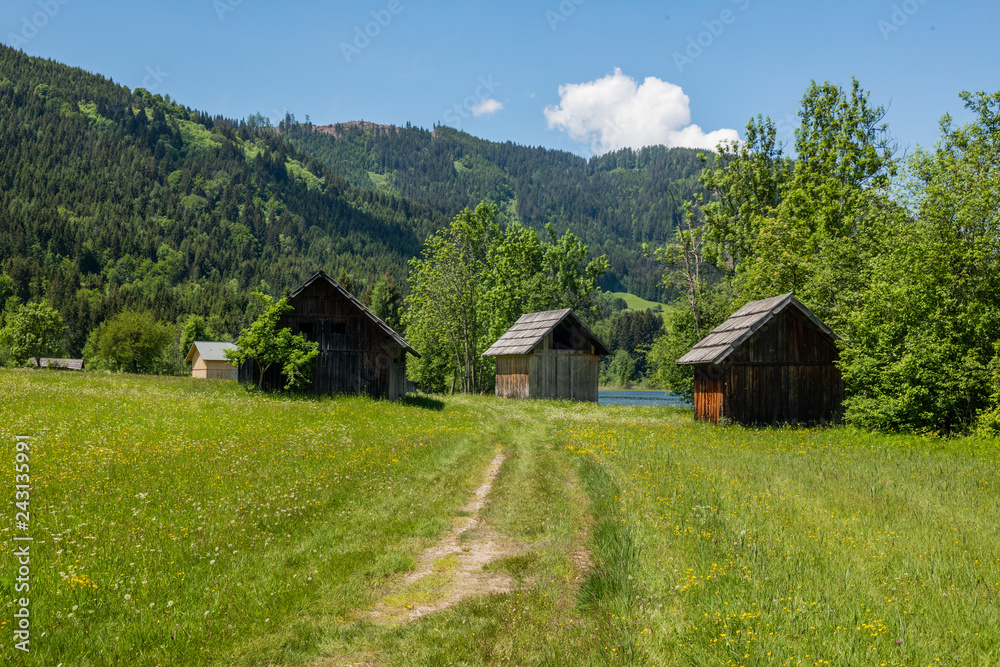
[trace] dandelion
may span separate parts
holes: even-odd
[[[167,604],[167,607],[172,607],[174,603],[171,599]]]
[[[131,595],[129,594],[125,594],[124,599],[127,601],[131,599]]]

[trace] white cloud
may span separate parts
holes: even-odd
[[[472,108],[472,112],[475,117],[479,117],[485,115],[490,115],[503,109],[502,103],[497,100],[492,98],[482,100]]]
[[[737,130],[721,129],[706,133],[700,126],[691,123],[690,100],[681,87],[654,77],[647,77],[641,85],[616,67],[613,74],[590,82],[559,86],[560,104],[543,109],[550,128],[557,128],[566,132],[572,139],[588,144],[595,155],[627,147],[637,149],[644,146],[661,144],[671,147],[688,147],[714,150],[722,140],[739,141]]]

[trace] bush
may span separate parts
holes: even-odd
[[[1000,405],[991,410],[981,413],[977,419],[976,432],[982,435],[992,437],[996,437],[1000,436]]]
[[[147,312],[126,311],[105,322],[91,333],[84,349],[85,364],[88,368],[147,374],[177,374],[181,368],[174,352],[175,331],[169,325],[156,321],[152,314]]]

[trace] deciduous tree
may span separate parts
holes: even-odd
[[[302,335],[293,335],[290,329],[286,327],[279,329],[277,325],[282,314],[292,309],[285,297],[275,302],[270,296],[259,293],[252,294],[263,305],[263,311],[251,325],[243,330],[237,340],[237,349],[226,349],[225,356],[239,366],[247,362],[253,362],[257,368],[258,388],[262,388],[265,375],[272,367],[278,366],[286,380],[285,390],[305,386],[311,377],[312,361],[318,354],[318,343],[307,341]]]
[[[172,353],[176,334],[172,327],[155,319],[150,312],[124,311],[104,323],[94,331],[88,339],[84,354],[89,366],[102,367],[110,370],[140,373],[176,372],[172,367],[173,359],[168,363],[165,357],[169,349]]]
[[[942,122],[942,137],[935,150],[917,150],[907,165],[903,205],[887,222],[881,241],[883,250],[862,268],[870,284],[848,317],[842,363],[848,390],[847,418],[858,425],[883,430],[909,430],[948,433],[970,430],[978,417],[996,409],[994,383],[998,366],[996,342],[1000,339],[1000,127],[1000,93],[961,94],[975,121],[957,128],[947,115]]]
[[[61,316],[49,305],[42,303],[29,303],[21,306],[10,316],[4,329],[0,332],[4,345],[8,348],[11,360],[19,364],[28,359],[34,359],[36,366],[40,367],[40,358],[45,357],[57,357],[62,354],[65,329]]]
[[[408,364],[409,377],[431,390],[443,390],[449,374],[452,379],[452,391],[481,392],[492,387],[493,360],[480,356],[522,313],[566,307],[590,311],[598,277],[608,269],[605,257],[587,260],[588,248],[569,232],[557,240],[550,227],[551,244],[541,242],[537,234],[514,220],[504,228],[498,223],[498,207],[491,202],[483,202],[474,210],[467,209],[457,216],[451,225],[428,238],[420,257],[411,261],[411,293],[407,298],[406,322],[408,339],[421,350],[422,357]],[[440,358],[447,350],[448,360]]]

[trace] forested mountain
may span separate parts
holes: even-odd
[[[69,327],[66,353],[78,357],[89,331],[109,316],[128,308],[152,311],[156,317],[173,322],[185,312],[222,317],[227,331],[238,331],[246,312],[248,293],[256,289],[273,292],[296,285],[317,269],[348,270],[363,284],[388,271],[403,279],[407,262],[430,232],[444,225],[455,205],[437,203],[415,203],[392,194],[354,187],[317,160],[302,154],[274,130],[195,111],[141,89],[133,91],[99,75],[23,54],[0,44],[0,269],[14,280],[0,283],[0,299],[49,299]]]
[[[642,255],[641,243],[662,244],[672,236],[676,223],[676,208],[702,190],[697,178],[704,167],[696,149],[649,147],[636,151],[625,149],[588,160],[567,152],[485,141],[443,125],[432,131],[355,122],[321,127],[284,121],[281,130],[294,146],[322,161],[326,166],[355,185],[443,206],[473,207],[484,198],[494,199],[508,216],[517,215],[525,225],[540,231],[551,222],[559,235],[570,229],[585,242],[594,255],[607,254],[611,268],[602,285],[607,289],[630,291],[649,299],[664,301],[670,297],[661,285],[662,267]]]

